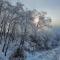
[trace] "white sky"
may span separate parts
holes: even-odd
[[[21,2],[25,5],[26,8],[31,9],[36,9],[40,11],[46,11],[48,16],[52,18],[52,25],[56,26],[54,25],[59,26],[60,26],[60,0],[11,0],[9,1],[13,4],[16,4],[14,3],[18,1]]]

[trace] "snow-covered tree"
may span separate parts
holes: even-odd
[[[24,59],[26,56],[26,52],[34,52],[42,49],[47,49],[47,45],[43,43],[47,43],[45,42],[50,38],[47,38],[49,37],[45,38],[45,36],[44,36],[40,34],[38,35],[38,31],[40,33],[39,28],[41,31],[42,28],[46,26],[47,28],[48,26],[51,21],[51,19],[45,19],[45,16],[46,12],[43,12],[41,13],[35,10],[31,11],[33,10],[24,10],[23,4],[19,3],[16,4],[16,6],[12,6],[8,1],[5,1],[1,0],[0,5],[0,42],[1,44],[0,45],[2,45],[1,52],[4,53],[5,56],[8,56],[9,51],[11,51],[9,58],[11,60],[11,59],[14,60],[11,58],[19,58],[20,60],[24,60]],[[45,39],[47,40],[44,40]],[[45,47],[46,45],[46,48]]]

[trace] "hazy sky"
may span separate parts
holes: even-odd
[[[60,0],[10,0],[14,5],[16,1],[20,1],[24,4],[26,8],[31,9],[36,9],[40,11],[46,11],[48,16],[52,18],[52,24],[55,25],[60,25]]]

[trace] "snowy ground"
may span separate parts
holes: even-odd
[[[51,50],[43,52],[38,53],[34,54],[36,55],[34,56],[30,54],[28,54],[27,60],[60,60],[60,47],[57,48],[52,50]]]
[[[33,54],[35,55],[29,54],[27,54],[27,59],[25,60],[60,60],[60,47],[57,47],[57,48],[50,50],[37,53]],[[4,57],[4,53],[0,52],[0,60],[10,60],[8,58],[11,52],[10,50],[9,52],[6,57],[5,55]]]

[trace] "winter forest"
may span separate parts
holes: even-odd
[[[47,12],[43,11],[41,12],[35,9],[31,10],[28,9],[23,6],[25,5],[20,2],[17,2],[16,5],[12,5],[9,1],[5,0],[7,1],[3,0],[0,0],[0,60],[60,60],[60,46],[59,48],[60,44],[60,33],[58,27],[57,29],[52,26],[51,24],[52,20],[51,18],[46,16],[47,14],[48,16]]]

